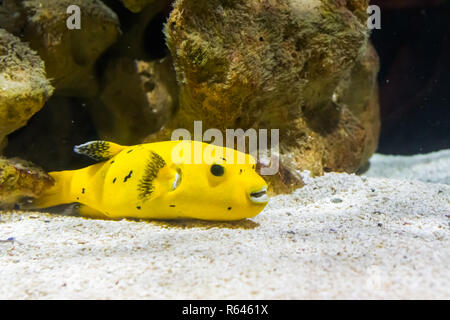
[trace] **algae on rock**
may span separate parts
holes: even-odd
[[[123,23],[124,30],[123,35],[120,29],[118,14],[98,0],[63,0],[59,1],[45,0],[41,1],[33,0],[5,0],[0,6],[0,23],[29,44],[45,62],[47,73],[55,87],[55,99],[48,104],[44,114],[53,125],[42,133],[42,117],[30,128],[15,135],[13,143],[7,151],[9,156],[16,156],[18,151],[21,157],[35,160],[47,169],[59,168],[63,162],[68,168],[74,164],[67,155],[67,143],[74,140],[65,138],[74,127],[70,125],[66,129],[63,124],[67,124],[67,117],[71,112],[68,108],[75,104],[87,106],[99,137],[127,144],[139,143],[147,135],[158,130],[167,120],[175,106],[178,98],[177,84],[170,57],[161,61],[150,58],[145,40],[148,29],[156,15],[163,15],[168,9],[170,1],[126,1],[127,4],[142,5],[138,14],[130,13],[127,9],[114,6],[122,18],[123,14],[132,20]],[[37,156],[31,151],[35,148],[22,149],[20,145],[36,136],[45,139],[46,134],[63,139],[55,148],[54,152]],[[67,9],[68,5],[79,5],[81,12],[81,30],[69,30],[66,24],[68,16]],[[61,112],[55,112],[54,102],[60,103]],[[58,155],[58,159],[52,159],[52,155]],[[86,127],[92,124],[86,121]],[[161,38],[163,33],[161,24]]]
[[[5,139],[7,135],[21,127],[23,127],[32,116],[43,107],[45,102],[52,95],[53,89],[46,77],[44,63],[37,54],[18,38],[9,33],[5,29],[0,29],[0,146],[5,146]]]
[[[119,22],[116,14],[99,0],[28,0],[24,1],[14,0],[6,0],[9,6],[4,5],[4,9],[12,17],[7,25],[14,26],[10,32],[15,32],[25,41],[29,42],[31,48],[37,51],[46,64],[47,76],[52,79],[52,83],[58,95],[75,96],[94,96],[98,91],[98,83],[95,73],[95,64],[100,56],[116,41],[120,33]],[[68,17],[67,8],[72,5],[78,5],[81,9],[81,29],[69,30],[66,24]]]
[[[141,142],[148,134],[158,131],[168,120],[176,106],[178,97],[178,92],[171,60],[168,58],[149,62],[121,57],[111,60],[107,68],[102,81],[102,90],[99,98],[90,102],[89,107],[100,137],[105,140],[111,140],[123,144],[136,144]]]
[[[149,27],[156,29],[169,11],[169,0],[123,0],[112,6],[121,17],[99,0],[5,0],[0,8],[0,24],[10,33],[18,35],[38,52],[55,87],[55,96],[85,98],[100,137],[125,144],[138,143],[150,133],[164,128],[144,141],[168,140],[173,129],[184,128],[193,131],[194,120],[203,120],[203,128],[234,129],[280,129],[279,159],[280,169],[277,175],[265,177],[276,192],[289,191],[303,185],[299,171],[310,170],[314,176],[327,171],[353,172],[365,163],[377,147],[380,123],[376,79],[379,59],[368,40],[369,32],[366,26],[368,0],[283,0],[277,1],[261,0],[177,0],[165,27],[166,41],[172,57],[160,62],[149,54]],[[43,80],[32,82],[36,88],[28,92],[43,91],[35,98],[30,98],[27,103],[35,102],[32,108],[25,108],[26,103],[4,105],[6,100],[0,100],[0,123],[6,123],[10,111],[18,113],[12,117],[16,124],[0,126],[0,147],[5,144],[4,136],[22,126],[33,113],[40,109],[51,93],[51,87],[45,77],[42,62],[36,55],[42,65],[25,67],[24,78],[40,73]],[[82,30],[69,30],[66,25],[67,7],[74,4],[82,8]],[[21,109],[27,115],[19,116]]]
[[[41,169],[29,162],[21,160],[16,158],[8,159],[0,157],[0,209],[6,209],[13,208],[18,202],[24,198],[30,197],[32,198],[37,197],[40,193],[54,184],[54,180]]]
[[[366,25],[368,1],[298,0],[267,1],[251,0],[245,2],[229,0],[177,0],[166,27],[167,43],[172,55],[180,89],[178,112],[162,131],[147,140],[153,141],[170,138],[171,129],[184,128],[193,131],[193,120],[202,120],[204,128],[280,129],[280,170],[277,176],[267,177],[276,192],[289,191],[303,184],[297,170],[310,170],[315,176],[327,171],[343,171],[352,172],[365,163],[376,148],[379,131],[378,103],[375,76],[378,70],[378,60],[368,42],[369,32]]]

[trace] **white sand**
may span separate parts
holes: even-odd
[[[234,223],[182,222],[176,223],[90,220],[84,218],[20,212],[1,214],[0,229],[0,240],[11,238],[17,240],[0,242],[0,299],[135,299],[164,298],[193,299],[384,299],[450,299],[450,185],[340,174],[328,174],[323,177],[305,180],[308,184],[291,195],[272,198],[267,208],[255,219]]]
[[[376,154],[370,159],[370,169],[363,175],[374,177],[385,177],[392,178],[413,179],[427,182],[449,184],[450,186],[450,149],[427,154],[422,154],[411,156],[396,156]]]

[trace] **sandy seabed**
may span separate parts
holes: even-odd
[[[361,176],[331,173],[314,179],[304,173],[306,186],[292,194],[274,197],[260,215],[250,220],[230,223],[216,223],[196,221],[163,222],[107,221],[68,216],[21,212],[1,212],[0,220],[0,299],[450,299],[450,149],[431,154],[406,157],[374,156],[368,171]]]

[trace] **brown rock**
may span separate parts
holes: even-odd
[[[53,89],[45,75],[44,64],[35,51],[31,50],[28,45],[20,41],[20,40],[3,29],[0,29],[0,151],[6,144],[5,137],[12,132],[25,125],[32,116],[34,114],[42,108],[46,100],[51,96]]]
[[[0,157],[0,209],[8,209],[14,207],[14,205],[22,199],[28,197],[35,198],[44,190],[52,186],[55,181],[41,169],[31,163],[16,158],[12,159],[8,159]]]
[[[115,13],[99,0],[30,0],[26,1],[6,0],[3,11],[10,15],[11,19],[8,23],[12,28],[11,32],[15,32],[19,23],[20,37],[30,43],[30,47],[37,51],[46,64],[47,75],[52,81],[58,95],[75,96],[93,96],[98,90],[98,83],[95,75],[94,68],[96,62],[103,52],[116,41],[120,32],[118,19]],[[81,29],[69,30],[66,23],[69,16],[66,9],[72,5],[78,5],[81,11]]]
[[[166,26],[167,43],[172,54],[180,88],[180,110],[163,130],[148,140],[168,139],[172,130],[176,128],[185,128],[192,131],[194,120],[202,120],[204,131],[208,128],[280,129],[280,170],[278,175],[267,178],[277,192],[288,191],[302,185],[298,170],[310,170],[315,176],[326,171],[342,171],[353,172],[367,160],[376,147],[379,127],[377,94],[375,78],[378,68],[376,54],[368,45],[368,32],[366,25],[368,1],[334,1],[330,0],[290,1],[249,1],[201,0],[197,1],[177,0]]]
[[[124,144],[136,144],[151,133],[158,131],[168,119],[175,107],[178,93],[172,63],[170,59],[148,62],[123,58],[118,58],[111,61],[104,76],[103,87],[99,100],[92,102],[90,108],[95,124],[102,139],[109,140]]]

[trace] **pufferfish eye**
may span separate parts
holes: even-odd
[[[222,166],[217,164],[213,164],[210,169],[211,173],[215,176],[222,176],[224,173],[225,172],[225,168]]]

